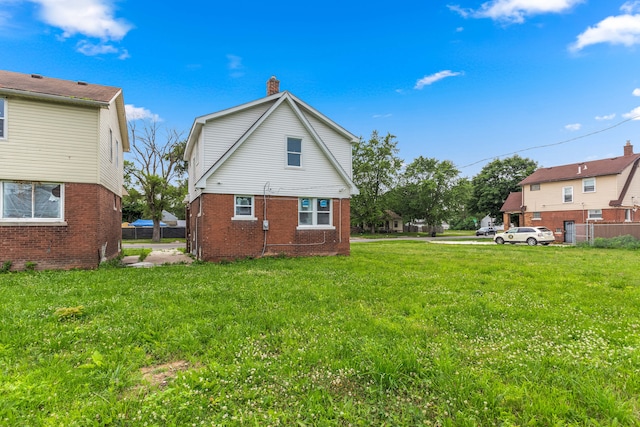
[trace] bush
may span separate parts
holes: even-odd
[[[625,235],[612,238],[595,238],[594,240],[593,247],[600,248],[625,249],[640,249],[640,240],[631,235]]]

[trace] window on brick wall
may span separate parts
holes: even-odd
[[[332,227],[332,206],[331,199],[317,198],[299,198],[299,227]]]
[[[630,209],[625,209],[625,222],[631,222],[632,220],[632,210]]]
[[[255,219],[254,212],[254,197],[246,195],[236,195],[234,205],[234,215],[233,219],[248,219],[252,220]]]
[[[10,182],[6,181],[0,183],[0,220],[19,221],[44,221],[61,220],[63,216],[64,184],[52,183],[38,183]]]
[[[533,220],[541,220],[541,212],[533,212],[532,217]]]
[[[593,220],[597,220],[602,219],[602,210],[600,209],[592,209],[588,210],[588,219]]]

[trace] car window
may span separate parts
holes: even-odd
[[[543,227],[538,227],[538,230],[542,232],[551,232],[551,230],[547,229],[549,228]]]
[[[522,233],[535,232],[535,230],[531,228],[522,228],[518,230],[520,231],[518,232]]]

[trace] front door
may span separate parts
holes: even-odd
[[[573,221],[564,221],[564,228],[565,232],[564,237],[564,242],[572,244],[575,243],[575,222]]]

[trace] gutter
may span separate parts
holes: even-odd
[[[83,98],[76,98],[58,95],[25,91],[5,88],[0,88],[0,94],[12,95],[19,97],[37,99],[43,99],[58,102],[86,105],[91,106],[104,108],[109,106],[109,102],[95,100]]]

